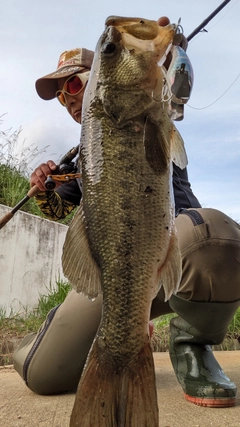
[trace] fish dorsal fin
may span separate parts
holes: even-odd
[[[62,259],[63,273],[70,282],[73,287],[78,293],[82,293],[92,299],[96,297],[101,291],[101,275],[100,270],[91,253],[87,236],[82,205],[82,202],[76,212],[67,232],[63,249]]]
[[[180,168],[183,169],[187,166],[188,162],[187,155],[186,153],[183,139],[179,132],[174,125],[173,125],[171,133],[171,158],[174,163]]]

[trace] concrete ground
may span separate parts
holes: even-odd
[[[240,351],[218,351],[215,355],[225,372],[236,384],[239,390],[236,407],[216,409],[200,407],[187,402],[183,396],[182,390],[176,379],[170,362],[168,353],[154,353],[156,372],[160,419],[159,427],[240,427]],[[71,413],[74,401],[74,394],[45,397],[36,395],[29,390],[11,365],[10,367],[4,368],[0,368],[0,427],[68,427]]]

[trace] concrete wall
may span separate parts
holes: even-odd
[[[54,222],[19,211],[17,211],[14,216],[0,231],[0,308],[4,308],[7,314],[24,311],[24,308],[32,309],[37,305],[39,294],[46,294],[51,282],[53,286],[58,278],[65,279],[62,270],[61,261],[62,249],[66,233],[68,227]],[[0,204],[0,218],[12,209]]]

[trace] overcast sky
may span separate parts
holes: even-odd
[[[48,146],[39,162],[43,162],[51,158],[56,161],[63,154],[79,142],[80,126],[75,123],[57,100],[45,101],[39,98],[35,90],[36,79],[55,70],[59,56],[63,51],[79,47],[84,47],[94,50],[98,39],[104,29],[104,22],[108,15],[133,16],[157,20],[160,16],[167,15],[174,24],[180,18],[186,37],[221,4],[223,0],[161,0],[119,0],[115,2],[111,0],[86,0],[40,0],[2,0],[0,7],[0,56],[1,60],[0,73],[1,88],[0,107],[0,116],[4,114],[1,130],[22,128],[20,143],[21,148],[25,138],[25,144],[42,148]],[[198,35],[189,43],[188,52],[194,71],[194,83],[192,95],[188,105],[185,109],[185,119],[181,122],[175,122],[184,139],[189,160],[188,171],[193,190],[203,206],[222,210],[240,222],[240,194],[239,190],[240,178],[240,34],[240,0],[232,0],[204,29],[208,30]]]

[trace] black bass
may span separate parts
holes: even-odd
[[[172,160],[181,167],[185,167],[187,161],[182,140],[168,116],[168,104],[165,100],[164,88],[166,80],[164,71],[157,63],[165,54],[174,36],[176,26],[159,27],[155,21],[135,18],[109,17],[106,21],[106,27],[97,44],[91,73],[84,98],[80,156],[83,188],[83,199],[67,233],[63,254],[63,271],[76,290],[94,298],[99,292],[103,292],[103,307],[101,323],[87,360],[78,388],[70,423],[70,427],[158,427],[158,409],[154,365],[150,343],[148,326],[152,301],[162,285],[167,299],[177,290],[181,275],[181,260],[174,222],[174,206],[172,198],[171,168]]]

